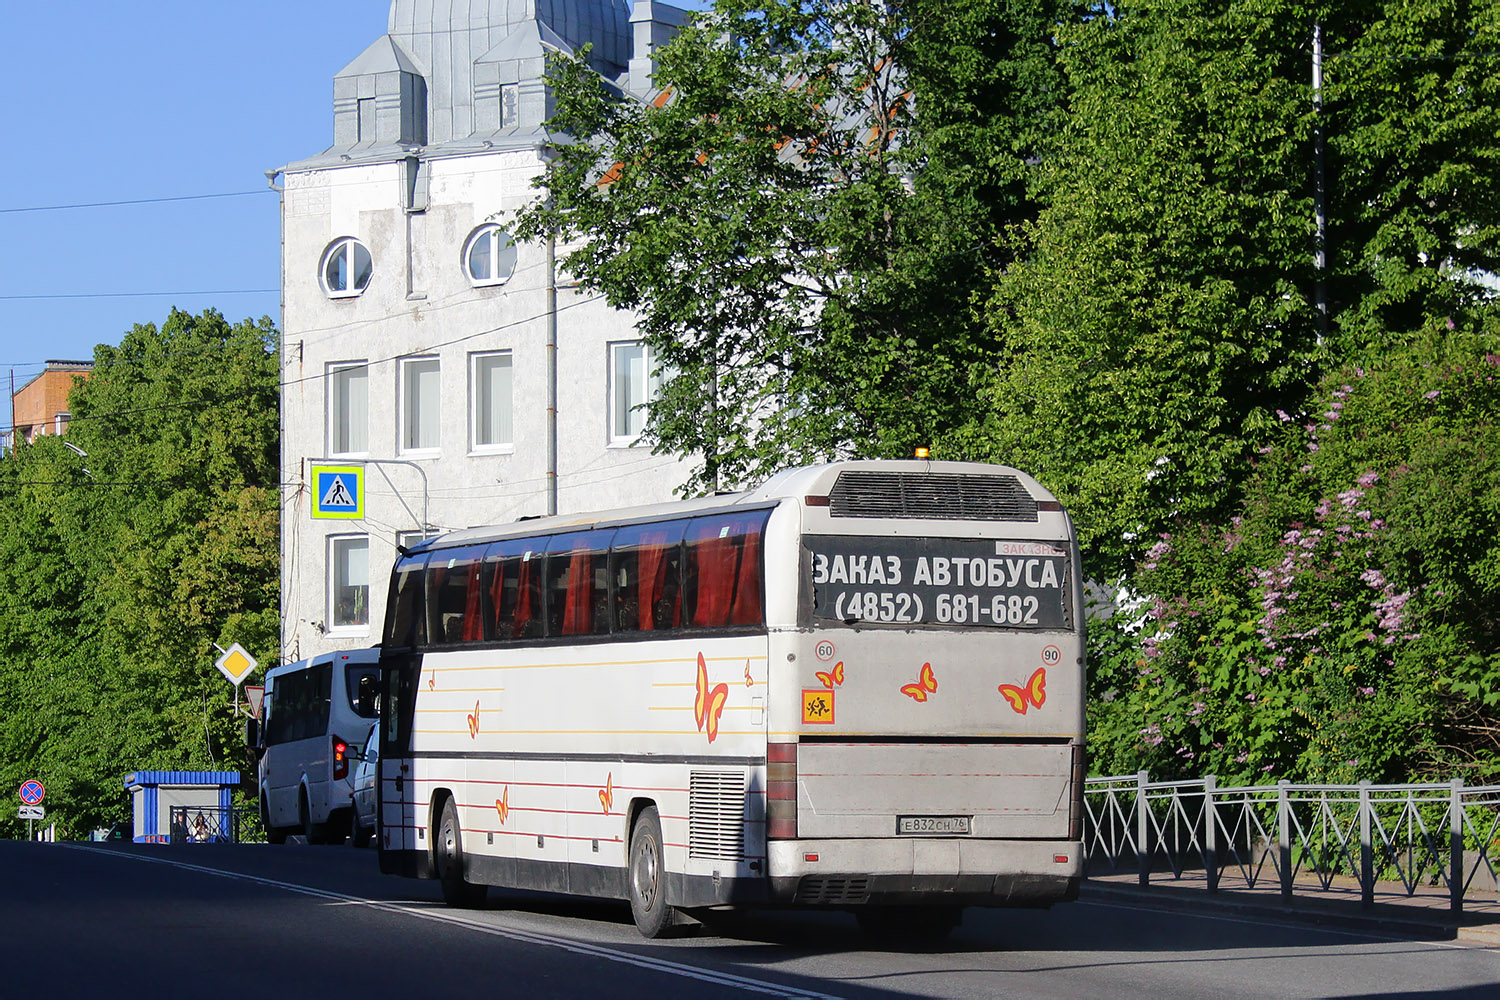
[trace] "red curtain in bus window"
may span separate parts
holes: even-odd
[[[743,535],[744,542],[739,554],[739,563],[733,604],[728,624],[737,625],[759,625],[763,619],[759,554],[761,539],[758,530]]]
[[[567,586],[562,626],[562,635],[589,634],[592,630],[592,589],[593,577],[590,554],[586,544],[581,542],[573,550],[570,557]]]
[[[477,560],[469,566],[466,594],[466,602],[461,635],[461,641],[468,642],[482,640],[482,625],[480,575],[481,563]]]
[[[519,565],[517,599],[514,614],[513,636],[517,638],[523,637],[523,630],[534,616],[532,601],[533,578],[541,559],[523,559]]]
[[[655,618],[654,609],[664,592],[668,552],[666,541],[668,537],[666,531],[643,532],[639,543],[637,572],[639,588],[639,603],[638,614],[640,630],[653,630]]]
[[[697,571],[695,601],[692,624],[699,627],[713,627],[728,624],[735,583],[736,539],[732,536],[707,538],[696,543],[692,549]]]
[[[493,576],[489,591],[495,631],[494,638],[510,638],[512,634],[513,622],[504,616],[503,602],[506,559],[495,559],[493,563]]]

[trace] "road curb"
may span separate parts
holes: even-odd
[[[1500,945],[1500,924],[1459,925],[1446,913],[1406,913],[1390,906],[1370,912],[1327,901],[1312,905],[1304,899],[1291,905],[1161,886],[1136,887],[1086,881],[1081,888],[1079,900],[1124,903],[1151,908],[1273,920],[1440,940],[1457,940],[1490,946]]]

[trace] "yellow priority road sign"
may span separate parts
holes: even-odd
[[[364,468],[360,466],[325,466],[315,465],[311,467],[312,503],[312,517],[334,519],[362,519],[364,515]]]
[[[231,683],[238,687],[258,665],[258,661],[237,642],[232,644],[216,661],[216,665]]]

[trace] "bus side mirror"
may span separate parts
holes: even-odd
[[[252,750],[260,750],[260,728],[258,719],[253,718],[245,719],[245,743],[246,747]]]

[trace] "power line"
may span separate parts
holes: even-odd
[[[6,301],[29,300],[56,300],[139,297],[157,297],[259,294],[279,293],[280,288],[265,288],[261,289],[245,289],[182,291],[127,292],[0,295],[0,300]]]
[[[7,208],[0,209],[0,214],[11,214],[129,206],[251,196],[271,192],[269,188],[252,190],[194,195],[174,196],[89,203],[77,203],[54,205]]]
[[[197,406],[286,388],[303,383],[321,381],[327,378],[326,373],[318,373],[279,382],[271,386],[253,388],[221,395],[207,396],[121,410],[70,415],[69,423],[108,417],[131,416],[151,412]],[[360,363],[358,367],[368,368],[519,327],[545,318],[547,314],[543,312],[519,318],[492,328],[481,330],[444,341],[415,346],[409,351]],[[604,295],[594,294],[557,307],[558,313],[605,299]],[[96,377],[109,369],[97,367],[93,370]],[[14,431],[14,427],[0,427],[0,432]]]

